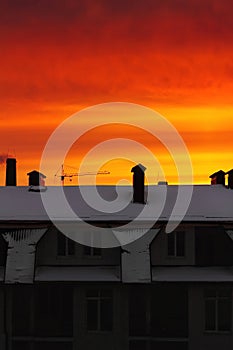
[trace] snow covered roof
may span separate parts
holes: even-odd
[[[83,186],[80,192],[80,187],[74,186],[68,186],[62,187],[54,186],[48,187],[43,194],[49,209],[49,216],[45,209],[41,198],[42,192],[30,191],[28,187],[16,186],[18,187],[10,186],[7,187],[0,187],[0,221],[48,221],[49,217],[54,220],[63,221],[70,221],[74,218],[65,207],[61,193],[61,188],[64,189],[64,194],[72,210],[77,214],[80,221],[84,220],[91,221],[122,221],[133,220],[142,210],[145,205],[131,202],[133,189],[131,186],[120,186],[118,205],[113,208],[119,208],[120,204],[120,210],[106,210],[103,208],[109,207],[116,202],[117,194],[115,186],[98,186],[97,190],[100,195],[105,201],[105,207],[98,198],[93,200],[93,186]],[[221,185],[194,185],[191,202],[185,215],[183,221],[220,221],[233,222],[233,190],[228,189]],[[178,190],[183,189],[191,189],[192,186],[186,185],[179,186],[171,185],[167,186],[156,185],[148,187],[151,194],[150,201],[146,206],[150,204],[150,210],[144,212],[140,220],[153,221],[156,217],[161,221],[167,221],[169,218],[175,204],[177,197]],[[81,195],[83,191],[91,203],[88,205]],[[164,190],[167,191],[165,201],[163,206]]]
[[[153,267],[152,272],[152,281],[155,282],[233,282],[233,266],[227,267],[193,267],[189,266],[181,267],[171,267],[165,266],[167,267]]]
[[[110,266],[112,267],[104,266],[54,266],[46,267],[37,267],[35,274],[35,281],[44,281],[42,282],[51,281],[63,281],[61,282],[68,281],[66,282],[72,281],[87,282],[92,281],[104,282],[102,281],[115,282],[120,282],[120,270],[119,266]]]

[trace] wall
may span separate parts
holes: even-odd
[[[83,245],[75,243],[75,256],[57,256],[57,232],[56,228],[51,228],[46,234],[39,242],[37,246],[36,257],[36,266],[51,265],[113,265],[120,265],[120,248],[102,249],[102,257],[88,257],[84,256],[83,251]]]

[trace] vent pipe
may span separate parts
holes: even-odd
[[[6,186],[16,186],[16,159],[14,158],[7,158],[6,161]]]
[[[131,172],[133,172],[133,202],[136,203],[140,203],[145,204],[145,185],[144,183],[145,179],[145,175],[144,173],[146,169],[143,165],[139,164],[138,164],[131,169]]]

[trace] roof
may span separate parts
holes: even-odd
[[[42,173],[35,170],[32,171],[27,173],[27,175],[30,175],[34,174],[39,175],[44,178],[47,178],[45,177],[47,176]]]
[[[155,282],[233,282],[233,267],[196,267],[192,266],[178,267],[171,267],[165,266],[167,267],[153,267],[152,272],[152,281]]]
[[[68,281],[66,282],[72,281],[87,282],[92,281],[104,282],[102,281],[115,282],[120,282],[120,270],[119,266],[108,267],[104,266],[61,266],[46,266],[44,267],[37,267],[35,274],[35,281],[63,281],[61,282]]]
[[[209,178],[211,178],[215,177],[220,174],[226,175],[224,174],[226,173],[222,170],[220,170],[210,175]]]
[[[233,191],[221,185],[194,185],[192,199],[183,221],[222,221],[233,222]],[[133,189],[131,186],[121,186],[118,190],[120,197],[119,203],[122,208],[120,211],[106,212],[103,208],[101,201],[97,198],[94,202],[94,208],[87,204],[82,197],[81,192],[79,187],[75,186],[62,186],[65,195],[72,209],[78,216],[80,220],[93,221],[125,221],[133,220],[142,210],[144,204],[135,203],[131,202]],[[6,187],[0,187],[0,221],[50,221],[49,217],[43,205],[40,192],[31,192],[28,187],[16,186],[10,186]],[[167,221],[169,218],[176,201],[178,189],[188,189],[189,185],[176,186],[171,185],[167,186],[155,185],[148,188],[151,192],[150,204],[150,210],[144,212],[139,220],[152,221],[156,218],[162,221]],[[73,216],[64,208],[64,204],[60,192],[62,187],[55,186],[50,186],[43,194],[49,202],[50,218],[53,220],[63,221],[72,220]],[[107,206],[112,206],[111,201],[115,200],[117,196],[115,186],[98,186],[97,189],[100,194],[107,201]],[[93,200],[93,186],[83,186],[81,189],[84,191],[88,199]],[[168,191],[164,207],[162,205],[163,203],[164,191]],[[181,218],[177,215],[177,222]],[[163,207],[160,215],[161,206]]]

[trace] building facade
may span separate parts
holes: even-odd
[[[216,349],[229,350],[233,348],[233,212],[232,208],[233,196],[232,190],[218,184],[210,186],[195,186],[191,203],[185,216],[176,229],[170,233],[166,233],[166,226],[177,186],[167,186],[168,196],[164,211],[145,235],[129,244],[108,248],[84,245],[69,238],[61,232],[46,215],[41,202],[40,192],[24,187],[0,188],[1,203],[0,216],[0,350],[77,350],[81,349],[146,350],[199,350]],[[128,221],[132,212],[148,204],[131,202],[123,213],[103,218],[97,216],[80,205],[83,217],[93,225],[113,227],[124,224],[124,220]],[[66,190],[68,197],[75,197],[74,203],[81,203],[77,194],[72,186]],[[99,190],[105,195],[114,192],[114,187],[107,186]],[[155,200],[159,197],[160,186],[154,186]],[[140,231],[140,227],[135,227],[129,234]],[[56,191],[47,187],[45,191]],[[132,191],[126,187],[124,191]]]

